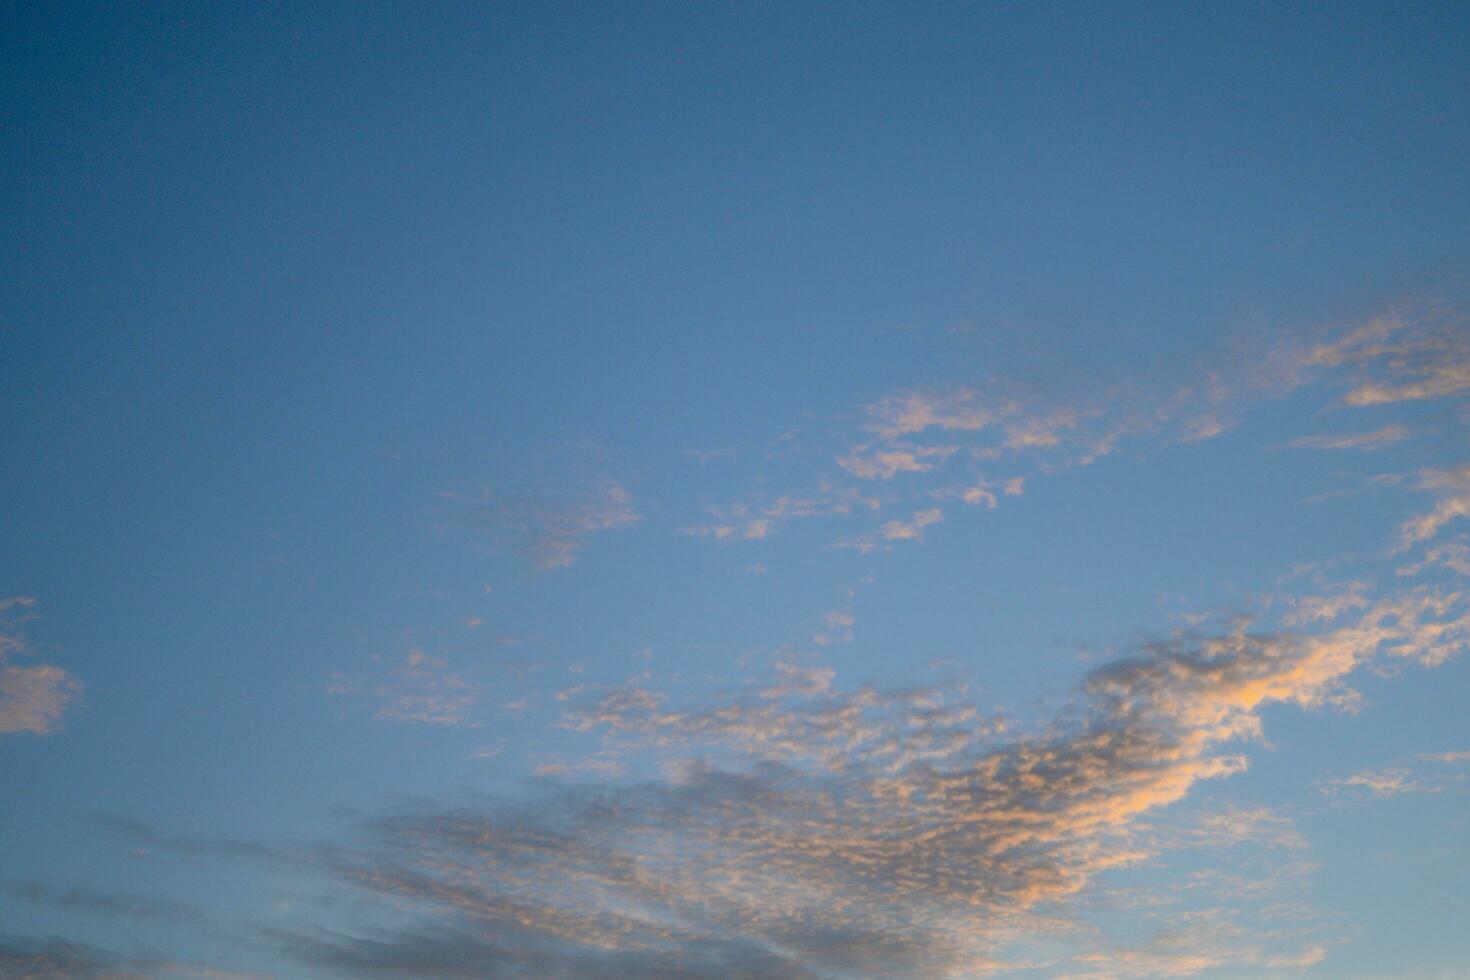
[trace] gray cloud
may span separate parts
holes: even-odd
[[[202,921],[203,917],[199,910],[185,903],[156,899],[125,892],[105,892],[77,886],[59,886],[36,880],[0,882],[0,892],[28,902],[51,905],[61,909],[102,917],[151,921]]]
[[[223,969],[201,964],[141,956],[131,956],[57,937],[35,939],[0,936],[0,977],[34,980],[153,980],[166,977],[194,980],[269,980],[268,975]]]

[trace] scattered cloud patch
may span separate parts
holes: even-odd
[[[877,449],[862,445],[838,460],[839,465],[849,473],[862,479],[890,480],[899,474],[928,472],[954,454],[958,446],[919,446],[901,443],[894,443]]]
[[[819,646],[827,646],[851,642],[853,638],[853,627],[856,622],[856,617],[852,612],[845,610],[835,610],[825,614],[823,618],[824,629],[812,637],[812,641]]]
[[[1411,793],[1437,792],[1441,787],[1431,786],[1412,778],[1407,770],[1392,768],[1373,771],[1363,771],[1343,778],[1328,780],[1325,785],[1330,792],[1346,789],[1362,789],[1378,797],[1388,797]]]
[[[1405,522],[1400,529],[1400,548],[1406,548],[1435,537],[1445,525],[1470,515],[1470,463],[1443,470],[1427,470],[1420,474],[1419,488],[1435,495],[1437,499],[1433,508],[1428,512]]]
[[[773,534],[780,526],[794,520],[850,515],[858,507],[875,512],[880,506],[880,502],[853,489],[839,488],[824,482],[814,492],[802,494],[782,494],[764,503],[739,502],[725,507],[707,506],[704,510],[715,519],[713,523],[686,526],[680,529],[681,534],[724,542],[743,540],[762,540]]]
[[[906,520],[893,519],[885,523],[876,531],[858,538],[839,542],[838,547],[852,548],[864,554],[892,546],[892,542],[905,541],[923,541],[925,528],[943,521],[943,511],[939,508],[931,508],[921,511],[916,511]]]
[[[476,525],[496,542],[505,544],[526,555],[537,568],[546,571],[573,565],[589,535],[635,526],[642,518],[634,506],[632,495],[620,482],[603,477],[580,495],[573,497],[551,494],[482,494],[472,500],[478,514]]]
[[[1111,944],[1086,924],[1084,896],[1115,869],[1137,867],[1177,848],[1305,848],[1291,822],[1262,807],[1238,807],[1196,817],[1171,830],[1156,823],[1201,782],[1228,778],[1247,766],[1242,747],[1261,738],[1261,708],[1271,704],[1351,707],[1347,675],[1382,658],[1437,664],[1449,637],[1461,648],[1470,618],[1464,598],[1410,590],[1345,610],[1342,623],[1309,635],[1253,629],[1243,620],[1217,634],[1179,633],[1087,674],[1072,702],[1048,724],[1020,732],[977,706],[963,685],[845,689],[827,666],[780,662],[773,679],[713,700],[687,703],[637,683],[568,698],[562,726],[600,743],[587,757],[543,762],[540,775],[552,777],[538,799],[441,805],[421,800],[357,820],[355,841],[306,852],[317,872],[381,910],[354,930],[298,928],[277,940],[289,956],[366,975],[443,971],[454,962],[501,963],[569,976],[684,975],[963,977],[1045,962],[1050,972],[1105,976],[1185,974],[1210,967],[1261,968],[1318,962],[1328,945],[1277,907],[1249,929],[1235,906],[1171,913],[1173,925],[1134,945]],[[1177,903],[1200,889],[1236,902],[1270,900],[1282,882],[1300,879],[1311,863],[1293,858],[1259,882],[1202,870],[1175,894],[1137,895],[1138,901]],[[627,781],[630,772],[660,773],[659,778]]]
[[[46,664],[22,666],[11,661],[15,658],[30,656],[32,652],[21,625],[34,616],[35,597],[18,596],[0,600],[0,734],[26,733],[46,736],[59,730],[65,713],[81,698],[82,684],[71,674],[57,666]]]
[[[474,718],[479,696],[476,686],[458,674],[449,670],[446,658],[433,656],[414,648],[399,662],[376,674],[355,676],[334,674],[327,692],[332,696],[366,700],[376,705],[373,717],[377,720],[392,723],[476,727],[481,723]]]

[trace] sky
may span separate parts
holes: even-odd
[[[1452,3],[6,4],[0,58],[0,977],[1088,978],[1444,978],[1470,976],[1470,519],[1470,6]]]

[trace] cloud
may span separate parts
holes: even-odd
[[[979,383],[892,391],[863,406],[856,426],[839,428],[833,442],[814,450],[844,477],[883,486],[882,507],[912,508],[922,501],[954,497],[972,505],[995,507],[1000,492],[975,471],[936,487],[939,472],[1011,457],[1027,457],[1038,476],[1091,464],[1132,444],[1145,448],[1200,443],[1229,432],[1256,405],[1314,388],[1323,404],[1337,399],[1349,406],[1381,405],[1430,397],[1463,397],[1470,393],[1470,334],[1462,319],[1438,309],[1406,303],[1379,316],[1322,331],[1314,340],[1289,339],[1264,352],[1220,351],[1179,379],[1139,378],[1122,384],[1072,385],[1062,398],[999,378]],[[1306,435],[1283,445],[1325,451],[1379,451],[1410,437],[1404,424],[1391,422],[1367,431]],[[685,533],[725,541],[765,538],[781,522],[753,508],[742,518],[729,509],[718,521],[690,526]],[[845,545],[872,551],[883,539],[847,537]],[[1020,492],[1025,486],[1018,477],[1005,485],[1005,492]]]
[[[1034,448],[1049,448],[1061,444],[1065,430],[1075,429],[1082,420],[1083,414],[1073,408],[1052,409],[1049,413],[1024,418],[1006,425],[1005,447],[1012,450]]]
[[[1458,395],[1470,389],[1470,343],[1462,321],[1441,311],[1404,307],[1376,317],[1308,350],[1303,360],[1306,365],[1356,368],[1359,377],[1342,399],[1347,405],[1361,407]]]
[[[1118,945],[1077,957],[1087,971],[1065,974],[1071,980],[1120,980],[1143,976],[1191,976],[1212,968],[1246,965],[1271,969],[1300,969],[1318,963],[1327,955],[1327,945],[1323,943],[1292,947],[1289,951],[1269,951],[1262,940],[1276,933],[1279,940],[1282,930],[1257,923],[1247,927],[1238,922],[1233,910],[1218,907],[1203,909],[1181,919],[1173,927],[1159,930],[1145,942],[1130,946]]]
[[[1325,786],[1328,790],[1336,790],[1358,788],[1365,790],[1378,797],[1388,797],[1411,793],[1429,793],[1438,792],[1442,787],[1428,785],[1412,778],[1410,773],[1403,769],[1391,768],[1374,771],[1364,771],[1345,777],[1326,781]]]
[[[874,511],[880,506],[880,502],[851,489],[837,488],[823,481],[814,492],[803,494],[783,494],[764,504],[737,503],[727,507],[706,507],[706,511],[716,519],[716,523],[689,526],[679,529],[682,534],[725,542],[739,540],[763,540],[775,532],[777,528],[792,520],[849,515],[858,505]]]
[[[849,473],[863,479],[889,480],[901,473],[922,473],[930,471],[957,451],[956,446],[918,446],[901,443],[896,443],[876,449],[865,446],[859,447],[838,460],[839,465]]]
[[[923,511],[915,512],[908,521],[893,520],[885,523],[879,531],[880,536],[885,540],[923,540],[923,528],[943,521],[943,512],[938,508],[932,508]]]
[[[854,614],[846,610],[835,610],[825,614],[823,618],[825,629],[812,637],[812,642],[820,646],[826,646],[851,642],[853,638],[853,627],[857,621]]]
[[[1305,850],[1308,846],[1307,841],[1287,818],[1264,806],[1246,806],[1232,805],[1222,811],[1201,814],[1179,837],[1175,846],[1233,847],[1248,843],[1263,842],[1278,848],[1293,850]]]
[[[193,978],[197,980],[267,980],[265,975],[227,970],[199,964],[127,955],[54,937],[43,940],[0,936],[0,976],[27,978],[31,980],[152,980],[162,977]]]
[[[568,498],[550,494],[484,495],[477,500],[480,526],[495,539],[502,540],[528,556],[538,569],[547,570],[572,566],[589,535],[636,525],[642,519],[634,507],[631,493],[615,480],[603,478],[578,497]]]
[[[889,520],[874,532],[857,538],[840,541],[835,547],[852,548],[864,554],[889,547],[895,541],[923,541],[925,528],[943,521],[943,512],[939,507],[914,512],[908,520]]]
[[[998,507],[998,501],[994,492],[986,484],[982,483],[965,488],[961,491],[960,498],[965,504],[972,505],[984,504],[989,510]]]
[[[174,921],[201,922],[205,918],[198,909],[185,903],[161,900],[124,892],[103,892],[88,888],[75,886],[58,887],[38,880],[0,882],[0,892],[31,903],[51,905],[66,911],[83,913],[104,918],[149,921]]]
[[[1050,972],[1113,976],[1190,973],[1211,966],[1311,962],[1325,946],[1284,928],[1246,931],[1232,908],[1203,912],[1137,945],[1110,945],[1078,919],[1077,899],[1110,870],[1137,865],[1172,847],[1269,845],[1300,850],[1301,840],[1284,820],[1264,809],[1241,808],[1198,820],[1176,834],[1159,833],[1152,823],[1203,781],[1226,778],[1247,767],[1243,746],[1261,737],[1261,710],[1271,704],[1352,707],[1348,675],[1378,661],[1436,664],[1465,647],[1470,631],[1464,594],[1411,588],[1345,611],[1338,625],[1308,634],[1259,629],[1241,619],[1221,633],[1175,633],[1089,673],[1051,722],[1020,732],[977,707],[964,685],[843,689],[831,668],[782,662],[773,680],[691,704],[634,683],[568,701],[563,727],[597,738],[590,760],[615,759],[638,777],[617,784],[557,780],[531,800],[405,801],[379,814],[355,817],[353,839],[302,852],[330,890],[352,889],[376,912],[333,932],[298,924],[274,938],[288,956],[347,975],[788,976],[976,976],[1033,962],[1038,945],[1049,949]],[[1199,886],[1241,899],[1273,889],[1217,876]]]
[[[47,665],[21,667],[0,665],[0,734],[23,732],[41,735],[50,734],[58,730],[61,719],[71,704],[81,695],[81,683],[59,667]]]
[[[1470,360],[1459,360],[1431,366],[1424,370],[1422,379],[1396,386],[1365,384],[1355,389],[1346,396],[1347,404],[1359,406],[1382,404],[1401,401],[1440,397],[1460,393],[1470,388]]]
[[[80,699],[82,688],[81,682],[62,668],[47,664],[20,666],[8,662],[11,657],[29,655],[30,647],[19,625],[34,615],[30,612],[37,603],[33,597],[19,596],[0,600],[0,734],[19,733],[46,735],[58,731],[64,714]]]
[[[1419,487],[1436,495],[1436,504],[1429,512],[1405,522],[1400,528],[1400,548],[1407,548],[1416,543],[1432,539],[1447,523],[1470,515],[1470,463],[1446,470],[1426,470],[1420,476]]]
[[[918,433],[932,427],[948,430],[975,431],[984,429],[997,420],[997,412],[982,405],[979,393],[973,389],[961,388],[946,392],[911,392],[887,397],[870,407],[869,414],[875,419],[871,428],[881,436],[889,440]]]
[[[378,675],[357,675],[334,674],[327,690],[328,695],[369,700],[377,705],[373,716],[376,720],[402,724],[423,724],[468,727],[479,727],[474,715],[480,693],[471,682],[449,670],[445,658],[432,656],[414,648],[398,663]]]
[[[1422,552],[1420,561],[1396,569],[1396,574],[1401,577],[1415,576],[1429,568],[1442,567],[1462,576],[1470,576],[1470,547],[1462,541],[1451,541],[1439,546],[1427,548]]]
[[[1433,794],[1463,780],[1465,774],[1445,769],[1470,762],[1470,752],[1446,752],[1442,753],[1420,753],[1410,760],[1382,768],[1357,772],[1345,777],[1323,780],[1321,790],[1332,795],[1352,791],[1362,791],[1377,797],[1389,797],[1407,794]]]
[[[553,759],[539,763],[533,768],[533,775],[540,778],[574,776],[593,776],[606,779],[618,778],[627,775],[627,767],[614,753],[602,752],[574,760]]]
[[[937,499],[957,499],[969,506],[983,505],[988,509],[995,509],[999,503],[998,493],[1010,496],[1019,496],[1024,493],[1025,481],[1023,477],[1015,477],[1007,480],[998,488],[988,480],[980,479],[971,485],[951,486],[934,491],[932,496]]]
[[[1288,598],[1287,603],[1292,609],[1282,618],[1286,626],[1295,627],[1335,621],[1348,612],[1365,608],[1370,604],[1365,594],[1368,587],[1366,583],[1354,582],[1328,595],[1305,596],[1297,598]]]
[[[428,923],[421,927],[385,936],[357,936],[323,930],[278,932],[273,935],[285,953],[308,965],[347,977],[440,977],[444,978],[555,977],[564,980],[723,980],[759,980],[817,980],[800,963],[751,944],[710,940],[689,949],[634,948],[583,952],[549,945],[534,929],[523,929],[510,922],[490,933],[477,929]]]
[[[1289,448],[1298,448],[1322,450],[1351,450],[1374,451],[1383,449],[1402,441],[1409,437],[1409,432],[1404,426],[1391,424],[1369,432],[1342,434],[1329,434],[1301,437],[1285,444]]]

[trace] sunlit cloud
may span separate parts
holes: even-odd
[[[1328,943],[1278,911],[1275,922],[1247,929],[1237,908],[1171,913],[1176,924],[1140,945],[1108,943],[1086,927],[1075,902],[1115,871],[1140,866],[1172,848],[1268,846],[1299,852],[1306,844],[1290,822],[1261,807],[1238,807],[1197,817],[1166,833],[1147,822],[1184,800],[1199,783],[1228,778],[1248,767],[1244,747],[1263,737],[1261,709],[1272,704],[1353,707],[1348,675],[1379,660],[1434,665],[1463,649],[1470,634],[1465,595],[1412,588],[1344,608],[1331,627],[1305,634],[1258,629],[1238,617],[1224,633],[1170,635],[1086,675],[1071,703],[1046,724],[1023,731],[978,708],[965,685],[843,689],[828,665],[781,662],[773,678],[722,698],[690,703],[639,683],[569,694],[562,726],[597,739],[597,748],[578,759],[544,760],[537,771],[558,787],[531,801],[411,802],[357,823],[358,841],[303,851],[297,861],[389,909],[350,932],[298,928],[275,939],[289,955],[361,975],[432,972],[469,960],[576,977],[649,974],[801,976],[982,976],[1035,962],[1036,943],[1051,936],[1050,971],[1062,976],[1186,975],[1213,966],[1258,967],[1317,963]],[[1262,881],[1202,872],[1197,884],[1218,895],[1264,902],[1311,863],[1291,860]],[[1342,783],[1384,795],[1398,791],[1388,778],[1348,777]]]
[[[955,453],[958,447],[952,446],[922,446],[899,443],[894,443],[880,448],[860,447],[838,460],[839,465],[852,475],[864,479],[889,480],[900,474],[928,472]]]
[[[33,617],[36,599],[27,595],[0,599],[0,734],[24,733],[47,735],[58,731],[65,713],[81,698],[82,685],[74,676],[57,666],[46,664],[24,666],[11,662],[15,658],[31,655],[31,650],[21,625]]]
[[[1470,514],[1470,463],[1451,469],[1426,471],[1420,476],[1419,487],[1435,495],[1437,501],[1431,510],[1404,523],[1400,529],[1400,546],[1406,548],[1416,543],[1426,541],[1436,536],[1444,526]]]
[[[945,520],[941,508],[930,508],[915,512],[906,520],[895,519],[886,522],[874,532],[860,537],[839,542],[838,547],[851,548],[865,554],[872,551],[890,547],[894,542],[907,541],[917,542],[924,540],[924,529]]]
[[[1470,576],[1470,546],[1461,539],[1422,549],[1420,553],[1420,560],[1397,568],[1394,572],[1401,577],[1411,577],[1433,568],[1443,568],[1462,576]]]

